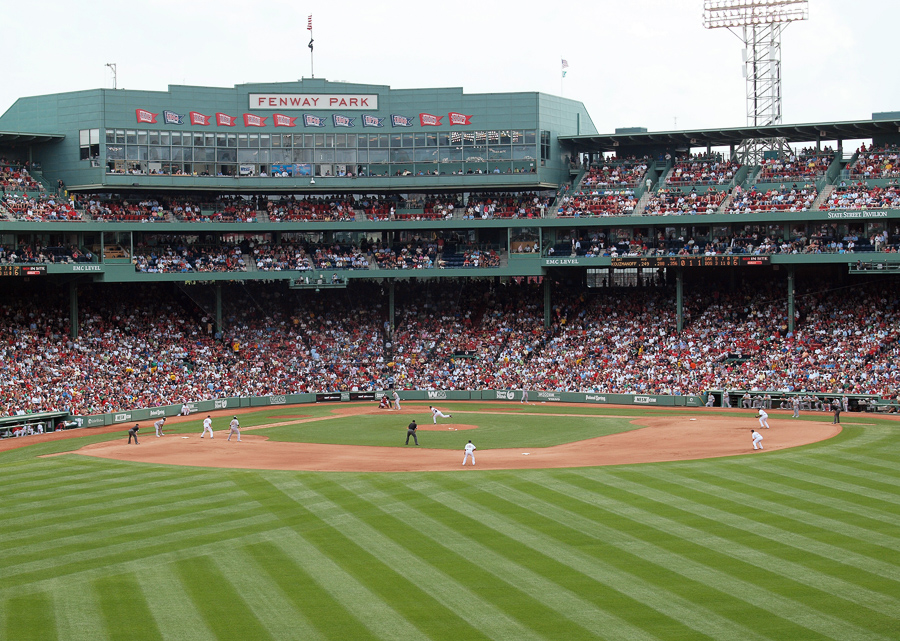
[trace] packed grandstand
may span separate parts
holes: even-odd
[[[276,86],[279,91],[366,95],[420,118],[372,114],[279,120],[282,130],[266,129],[265,119],[180,121],[176,111],[216,113],[224,92],[234,92],[230,104],[244,104],[272,85],[240,85],[231,90],[177,87],[159,93],[157,110],[141,92],[119,91],[116,101],[103,101],[105,89],[75,92],[69,102],[71,126],[40,119],[49,97],[21,98],[0,121],[0,414],[13,417],[52,411],[73,417],[223,398],[312,392],[402,390],[530,390],[685,396],[763,394],[898,400],[900,312],[895,278],[900,272],[900,141],[896,116],[738,133],[719,131],[597,134],[581,102],[535,94],[468,95],[456,88],[442,93],[308,80]],[[759,159],[740,152],[743,135],[769,139],[776,134],[787,138]]]
[[[391,330],[382,288],[361,282],[334,295],[290,297],[275,285],[230,284],[224,296],[228,302],[227,330],[216,333],[207,301],[199,293],[165,284],[93,287],[82,293],[81,333],[71,340],[68,318],[53,311],[68,304],[60,291],[21,293],[8,299],[0,318],[2,376],[0,406],[5,415],[63,410],[82,415],[235,396],[259,396],[303,392],[408,389],[442,390],[511,389],[686,395],[711,390],[895,396],[900,383],[900,304],[891,281],[875,280],[850,292],[816,279],[799,297],[795,333],[789,334],[782,293],[757,289],[758,282],[746,289],[698,291],[688,299],[685,330],[677,332],[672,288],[663,283],[587,294],[581,286],[561,284],[554,293],[551,325],[544,328],[542,290],[537,284],[455,279],[441,282],[413,281],[398,296],[395,327]]]

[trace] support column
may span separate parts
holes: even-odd
[[[389,311],[388,309],[391,335],[393,336],[395,329],[395,279],[389,279],[388,293],[389,295]]]
[[[217,283],[215,287],[215,295],[216,333],[220,334],[224,332],[222,312],[222,293],[221,284]]]
[[[795,312],[794,308],[795,270],[794,266],[790,265],[788,268],[788,276],[787,280],[788,296],[788,332],[793,335],[794,332],[794,320]]]
[[[70,312],[69,316],[70,324],[70,338],[73,340],[77,340],[79,333],[78,310],[78,300],[77,283],[73,280],[69,285]]]
[[[677,330],[678,334],[681,334],[683,330],[683,268],[676,268],[676,308]]]
[[[543,278],[544,294],[544,328],[549,329],[552,319],[550,278],[545,274]]]

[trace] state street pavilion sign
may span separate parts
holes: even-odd
[[[253,110],[279,109],[302,109],[306,110],[321,109],[335,109],[350,110],[354,109],[377,110],[378,106],[378,94],[314,94],[250,93],[249,98],[249,108]]]

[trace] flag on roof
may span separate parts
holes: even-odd
[[[563,59],[562,58],[561,63],[562,69],[565,69],[569,67],[567,60]]]

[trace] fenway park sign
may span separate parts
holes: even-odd
[[[378,106],[378,94],[286,94],[250,93],[249,98],[249,108],[254,110],[281,109],[356,109],[376,110]]]

